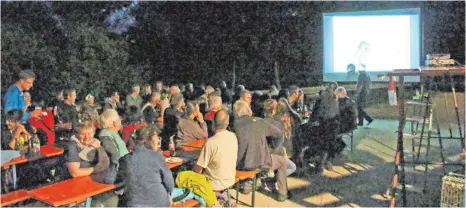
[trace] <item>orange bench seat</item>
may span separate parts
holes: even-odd
[[[200,204],[199,203],[197,200],[193,199],[190,199],[188,200],[183,203],[176,203],[171,206],[172,207],[194,207]]]
[[[31,198],[26,190],[22,189],[20,190],[19,190],[1,195],[1,205],[2,207],[14,204]]]

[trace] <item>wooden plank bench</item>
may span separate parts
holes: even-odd
[[[19,202],[24,201],[31,198],[31,197],[26,190],[22,189],[20,190],[19,190],[1,195],[1,200],[0,198],[1,204],[1,206],[4,207],[10,205],[15,204]]]
[[[176,203],[171,206],[172,207],[194,207],[199,205],[200,204],[199,201],[198,201],[194,199],[190,199],[188,200],[183,203]]]

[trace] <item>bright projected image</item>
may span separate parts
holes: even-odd
[[[357,71],[362,70],[368,71],[375,81],[385,81],[375,78],[378,73],[395,69],[402,69],[415,68],[419,67],[420,59],[419,9],[406,9],[402,10],[393,10],[373,11],[342,13],[324,13],[323,17],[324,21],[324,81],[357,81]]]

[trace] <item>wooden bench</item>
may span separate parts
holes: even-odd
[[[239,171],[237,170],[235,175],[236,189],[236,204],[238,204],[239,200],[239,182],[250,178],[252,177],[253,179],[252,196],[251,203],[251,207],[254,207],[255,203],[255,192],[257,183],[256,178],[257,180],[257,176],[260,172],[258,170],[248,171]]]
[[[194,207],[199,205],[199,201],[198,201],[194,199],[190,199],[188,200],[183,203],[176,203],[171,206],[172,207]]]
[[[3,207],[17,203],[31,198],[27,191],[23,189],[22,189],[20,190],[19,190],[1,195],[1,206]]]

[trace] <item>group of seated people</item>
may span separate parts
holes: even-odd
[[[267,93],[256,92],[252,93],[239,84],[235,90],[229,90],[224,82],[216,89],[210,86],[194,88],[192,84],[188,84],[186,90],[182,90],[178,85],[173,85],[167,90],[159,80],[156,84],[153,92],[149,84],[144,85],[144,93],[140,96],[140,86],[134,85],[124,104],[119,99],[118,91],[111,92],[101,105],[94,103],[94,96],[90,94],[85,97],[85,103],[76,106],[76,89],[65,89],[62,94],[63,99],[48,108],[38,103],[34,103],[22,93],[32,87],[35,76],[31,71],[21,71],[19,80],[8,91],[5,97],[4,113],[8,134],[2,134],[2,150],[20,150],[18,143],[25,144],[32,134],[41,134],[41,145],[54,144],[66,150],[63,157],[54,163],[44,164],[40,169],[56,169],[54,177],[60,180],[73,177],[90,176],[96,181],[103,183],[124,183],[124,189],[120,192],[108,192],[95,197],[93,206],[169,206],[172,202],[171,194],[175,185],[172,171],[168,167],[160,151],[169,149],[172,139],[176,149],[189,142],[199,139],[207,139],[192,168],[193,172],[205,176],[212,187],[213,191],[219,191],[218,200],[225,199],[222,191],[235,184],[235,170],[259,170],[263,173],[260,187],[273,191],[276,200],[284,202],[289,196],[286,178],[296,170],[296,163],[300,168],[303,163],[303,158],[318,154],[322,159],[319,165],[328,168],[330,159],[342,151],[345,145],[337,134],[354,129],[353,123],[339,121],[354,120],[354,102],[346,96],[345,89],[335,84],[320,92],[309,122],[302,124],[305,109],[304,94],[297,86],[291,86],[286,90],[278,90],[274,87]],[[252,180],[241,182],[241,190],[244,194],[252,191]],[[22,104],[12,104],[20,101],[14,100],[19,93]],[[19,178],[29,184],[29,179]]]

